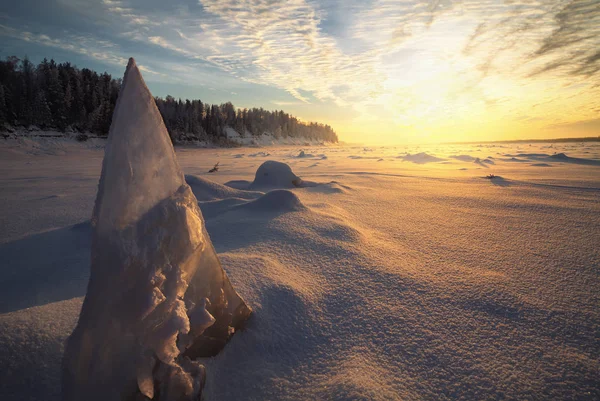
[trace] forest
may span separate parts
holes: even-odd
[[[60,63],[45,59],[36,66],[26,58],[12,56],[0,61],[0,130],[7,130],[11,127],[26,127],[35,126],[44,130],[69,131],[107,137],[122,79],[113,79],[109,73],[98,73],[86,68],[80,69],[68,62]],[[319,140],[327,142],[338,142],[337,135],[330,126],[314,122],[306,123],[283,111],[269,111],[262,108],[241,109],[228,102],[220,105],[204,103],[200,100],[180,100],[168,95],[165,99],[156,96],[155,100],[173,142],[192,141],[196,140],[227,144],[226,127],[234,128],[241,136],[257,136],[267,133],[277,138],[293,137]]]

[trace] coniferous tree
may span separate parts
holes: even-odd
[[[39,91],[36,96],[33,107],[34,117],[32,123],[39,127],[43,128],[47,128],[51,123],[52,119],[52,115],[46,99],[44,91]]]
[[[7,114],[6,116],[7,110],[5,98],[5,92],[4,85],[0,83],[0,125],[4,125],[7,121]]]
[[[121,83],[120,79],[114,79],[107,73],[99,74],[86,68],[80,70],[67,62],[58,64],[53,60],[43,59],[36,68],[27,58],[21,60],[14,56],[0,62],[0,130],[7,124],[26,126],[33,124],[45,129],[65,130],[69,127],[78,133],[87,131],[100,135],[108,134]],[[281,110],[267,111],[262,108],[238,109],[229,101],[220,105],[208,105],[199,100],[181,100],[168,96],[164,99],[157,97],[155,101],[172,140],[208,140],[216,142],[226,141],[225,128],[232,128],[242,136],[259,136],[267,132],[277,137],[300,137],[336,142],[338,137],[330,126],[316,123],[305,123]]]

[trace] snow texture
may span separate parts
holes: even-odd
[[[198,400],[204,384],[204,367],[191,359],[213,353],[228,340],[234,330],[241,327],[251,311],[233,289],[221,266],[205,228],[202,215],[191,189],[185,182],[161,117],[134,61],[130,58],[109,134],[92,222],[91,273],[87,291],[78,323],[67,343],[63,361],[63,400],[115,400],[136,398],[137,394],[161,400]]]
[[[185,174],[203,179],[189,181],[193,191],[206,195],[198,202],[211,240],[234,287],[255,310],[245,329],[236,334],[216,357],[190,358],[206,367],[203,400],[443,400],[450,399],[599,400],[600,264],[600,143],[458,144],[378,147],[342,146],[303,147],[306,153],[327,155],[327,160],[297,157],[300,147],[272,147],[259,154],[255,148],[218,149],[176,148],[177,159]],[[90,270],[89,211],[93,208],[103,155],[102,149],[75,142],[33,139],[24,141],[10,139],[0,142],[0,397],[2,401],[61,400],[60,367],[63,343],[77,322]],[[246,190],[265,159],[287,164],[295,176],[324,185]],[[202,330],[211,320],[204,310],[219,319],[202,300],[188,314],[190,330]],[[149,390],[149,363],[142,363],[132,386]],[[424,153],[443,161],[421,164],[403,161],[396,156]],[[554,152],[585,161],[576,163],[550,157]],[[202,374],[180,356],[182,369]],[[218,173],[206,173],[218,161],[222,167]],[[240,183],[241,193],[223,183]],[[489,173],[504,179],[484,179]]]
[[[262,192],[238,190],[224,185],[216,183],[202,177],[193,175],[186,175],[185,178],[186,182],[191,188],[198,201],[210,201],[218,199],[229,198],[254,199],[262,195]]]
[[[290,166],[284,163],[276,161],[266,161],[257,169],[254,181],[250,184],[250,188],[292,188],[300,186],[302,180],[292,172]]]

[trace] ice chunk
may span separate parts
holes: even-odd
[[[137,379],[138,387],[141,393],[145,396],[151,399],[154,397],[154,384],[153,371],[156,361],[151,355],[143,356],[138,364],[137,369]]]
[[[197,306],[192,309],[189,315],[190,319],[191,331],[194,333],[201,334],[208,328],[213,325],[216,320],[208,311],[206,308],[209,301],[207,299],[203,299],[201,304]]]
[[[235,330],[243,326],[251,311],[232,287],[219,261],[206,230],[203,218],[193,193],[185,182],[163,121],[134,61],[130,59],[125,75],[109,134],[92,222],[91,274],[87,292],[77,326],[67,342],[63,362],[63,399],[68,400],[119,400],[157,397],[161,400],[199,400],[204,380],[204,367],[189,359],[218,352]]]
[[[97,230],[108,231],[112,229],[125,226],[137,220],[160,201],[174,193],[185,181],[175,156],[174,150],[160,114],[154,103],[154,99],[145,84],[134,60],[130,59],[124,78],[115,109],[106,147],[94,216]]]

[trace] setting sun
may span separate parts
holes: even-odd
[[[600,5],[595,1],[553,2],[471,1],[402,2],[386,0],[365,3],[328,0],[316,2],[301,0],[266,2],[255,0],[182,2],[173,7],[129,1],[103,0],[91,4],[73,1],[43,5],[48,14],[36,14],[36,29],[27,28],[24,8],[8,5],[3,6],[12,16],[1,21],[0,33],[4,38],[3,54],[26,53],[35,61],[47,56],[49,49],[65,58],[117,72],[128,53],[144,60],[140,68],[147,74],[149,86],[156,95],[205,99],[212,102],[232,101],[239,108],[261,105],[268,110],[282,107],[304,121],[317,121],[331,125],[343,142],[408,143],[595,136],[600,126],[600,87],[599,83]],[[74,16],[61,27],[53,24],[55,14]],[[73,21],[91,21],[86,27]]]

